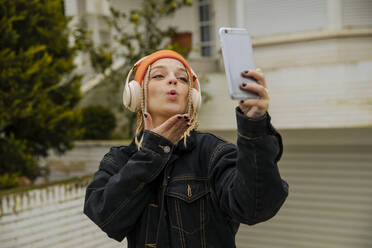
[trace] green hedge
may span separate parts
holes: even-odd
[[[97,105],[87,106],[82,109],[82,126],[83,130],[81,138],[87,140],[111,139],[111,135],[116,126],[116,118],[113,112],[109,109],[105,107]]]

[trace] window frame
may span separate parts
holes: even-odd
[[[197,5],[198,21],[199,43],[200,41],[200,53],[199,53],[201,57],[209,58],[214,56],[215,54],[215,43],[214,34],[214,20],[213,5],[213,1],[211,0],[199,0]],[[200,9],[200,8],[204,6],[208,7],[209,20],[205,20],[201,21],[202,17]],[[209,40],[203,41],[202,38],[203,38],[202,29],[204,27],[209,27]],[[204,54],[203,52],[203,48],[209,48],[209,54]]]

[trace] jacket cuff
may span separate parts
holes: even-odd
[[[247,117],[241,110],[239,106],[237,106],[236,109],[236,114],[238,133],[241,136],[248,138],[257,138],[266,135],[272,134],[272,130],[270,122],[271,118],[268,112],[266,112],[264,116],[258,119],[255,119]]]
[[[144,130],[143,137],[143,141],[142,146],[147,149],[149,149],[161,155],[165,155],[170,153],[172,152],[174,148],[174,144],[169,140],[162,136],[156,133],[149,130]]]

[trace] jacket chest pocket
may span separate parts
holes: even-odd
[[[188,234],[192,234],[203,229],[209,219],[208,210],[208,202],[209,194],[207,179],[196,179],[174,178],[169,184],[166,192],[167,196],[169,219],[172,227]]]

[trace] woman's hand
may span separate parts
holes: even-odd
[[[190,126],[191,125],[190,121],[189,116],[188,114],[178,114],[171,117],[166,121],[159,126],[155,128],[153,128],[152,119],[151,115],[147,112],[144,113],[145,117],[145,129],[149,130],[158,134],[169,140],[174,144],[178,144],[177,143],[184,133]]]
[[[269,107],[269,97],[265,79],[263,72],[259,68],[255,70],[252,69],[248,71],[242,72],[242,77],[253,78],[258,82],[258,84],[252,83],[239,85],[242,90],[248,90],[256,93],[261,97],[258,99],[250,99],[242,100],[238,103],[240,108],[245,114],[245,115],[251,118],[259,119],[260,117],[264,116]]]

